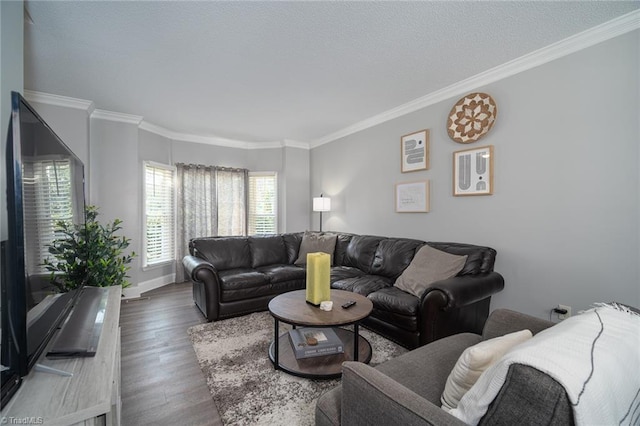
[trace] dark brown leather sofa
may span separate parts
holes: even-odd
[[[493,248],[459,243],[426,242],[412,239],[338,233],[331,272],[331,288],[351,291],[367,296],[373,303],[374,309],[363,325],[408,348],[414,348],[446,336],[461,332],[481,333],[488,315],[491,296],[504,288],[503,276],[493,271],[496,253]],[[217,320],[267,309],[268,303],[274,296],[293,290],[305,288],[306,270],[294,264],[298,256],[303,233],[289,233],[270,236],[194,238],[189,245],[190,255],[183,258],[185,270],[193,285],[193,295],[195,303],[209,321]],[[393,286],[396,279],[411,262],[416,251],[425,244],[449,253],[469,256],[458,276],[433,283],[420,299]]]

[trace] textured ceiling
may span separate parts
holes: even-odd
[[[26,1],[26,8],[33,22],[25,24],[25,89],[93,101],[98,109],[143,116],[146,121],[174,132],[255,142],[289,140],[311,142],[531,52],[639,8],[639,2],[475,2],[198,2]]]

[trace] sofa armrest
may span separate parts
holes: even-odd
[[[186,275],[192,282],[195,303],[209,321],[217,320],[219,313],[219,304],[221,293],[220,282],[217,269],[209,262],[194,256],[188,255],[184,257],[182,262],[185,269]]]
[[[554,325],[554,323],[550,321],[507,309],[495,309],[489,316],[485,324],[482,335],[484,340],[500,336],[513,332],[525,329],[529,329],[534,335],[541,331]]]
[[[457,276],[448,279],[435,282],[431,285],[429,290],[423,296],[421,303],[423,307],[427,304],[436,305],[441,309],[449,310],[448,309],[464,307],[487,298],[500,291],[504,288],[504,279],[498,272],[491,272],[486,274]]]
[[[342,383],[341,423],[347,425],[360,425],[367,426],[375,424],[432,425],[464,425],[464,423],[409,389],[375,369],[365,364],[354,362],[345,362],[343,366]]]
[[[184,257],[182,262],[188,277],[193,281],[199,282],[203,282],[207,280],[212,276],[213,276],[217,282],[218,274],[216,268],[209,262],[203,259],[190,255]]]

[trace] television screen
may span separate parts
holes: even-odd
[[[12,114],[7,144],[7,199],[8,239],[5,252],[6,275],[2,280],[3,292],[2,353],[8,352],[7,346],[16,346],[21,357],[17,370],[21,375],[25,375],[40,355],[53,333],[67,314],[77,296],[77,291],[62,293],[51,283],[50,274],[43,265],[45,258],[49,257],[48,246],[57,238],[64,237],[57,232],[57,222],[63,221],[73,224],[82,224],[85,218],[84,175],[83,164],[19,93],[12,92]],[[7,367],[3,358],[3,366]]]

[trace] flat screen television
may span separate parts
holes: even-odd
[[[20,387],[21,378],[29,373],[53,335],[68,315],[82,289],[61,293],[50,283],[50,273],[43,267],[43,259],[48,255],[48,246],[56,237],[56,223],[61,220],[82,224],[85,219],[84,165],[18,92],[12,92],[12,110],[7,139],[6,156],[7,209],[8,239],[2,242],[1,342],[2,368],[2,407]]]

